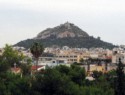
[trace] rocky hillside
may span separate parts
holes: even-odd
[[[72,37],[89,37],[89,36],[86,32],[82,30],[78,27],[73,24],[67,22],[63,24],[62,24],[59,26],[52,28],[48,28],[45,30],[41,32],[37,35],[36,39],[46,39],[46,38],[54,36],[55,38],[59,38]]]
[[[100,40],[100,38],[95,38],[91,36],[90,36],[84,31],[78,27],[71,23],[66,22],[66,23],[60,25],[53,28],[48,28],[45,30],[39,33],[36,37],[32,39],[28,39],[20,42],[16,44],[15,45],[15,46],[19,46],[23,47],[28,48],[32,45],[32,43],[36,41],[42,43],[45,47],[58,46],[63,47],[61,46],[77,47],[81,48],[82,47],[89,48],[94,47],[111,48],[116,47],[113,44]]]

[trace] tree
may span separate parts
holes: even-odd
[[[22,77],[21,79],[20,75],[11,73],[6,73],[6,75],[3,81],[6,87],[6,92],[9,92],[6,94],[0,94],[1,95],[31,95],[30,92],[30,87],[31,89],[30,84],[30,78],[25,76],[26,77]]]
[[[32,62],[31,64],[32,60],[29,58],[27,58],[27,62],[26,63],[22,63],[20,66],[22,74],[22,75],[26,76],[31,74],[31,70]]]
[[[5,60],[7,64],[8,62],[11,67],[15,65],[14,64],[15,62],[18,66],[21,60],[22,61],[24,57],[22,53],[20,53],[16,50],[13,49],[11,45],[7,45],[7,43],[4,49],[3,55],[2,55],[4,62]]]
[[[77,84],[73,81],[71,79],[70,75],[68,74],[69,70],[73,70],[69,68],[71,67],[61,66],[57,66],[59,67],[49,68],[45,69],[45,73],[43,77],[43,75],[40,75],[36,76],[36,79],[32,85],[32,90],[33,95],[37,95],[35,93],[39,93],[38,95],[83,95],[79,93],[81,93],[81,91],[79,85]],[[80,77],[81,76],[77,77],[78,78]],[[63,71],[64,69],[64,73]],[[82,79],[84,79],[83,77]],[[78,79],[76,79],[78,80],[80,79]]]
[[[100,71],[93,71],[93,75],[92,75],[94,79],[95,77],[95,80],[98,80],[101,75],[102,77],[102,72]]]
[[[87,72],[89,76],[90,73],[90,65],[92,61],[92,58],[89,58],[85,61],[87,61]]]
[[[37,70],[38,60],[41,55],[42,54],[44,50],[43,46],[39,43],[37,42],[33,42],[35,43],[31,46],[30,50],[32,54],[36,60],[36,72]]]
[[[85,69],[75,65],[71,65],[69,75],[72,81],[77,84],[79,85],[83,85],[86,75],[85,73]]]
[[[20,67],[21,67],[22,75],[26,76],[24,75],[30,75],[31,73],[31,64],[28,64],[22,63]]]
[[[105,74],[107,82],[108,81],[112,88],[114,88],[115,84],[114,81],[116,78],[116,70],[112,69],[114,70],[109,71],[106,73]]]
[[[123,68],[124,70],[123,62],[122,64],[121,59],[119,59],[119,62],[117,66],[116,72],[117,78],[116,76],[116,80],[115,84],[116,82],[115,91],[115,95],[125,95],[125,90],[124,92],[125,84],[125,78]]]
[[[80,63],[83,63],[84,61],[84,59],[82,57],[80,60]]]

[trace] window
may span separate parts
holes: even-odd
[[[64,63],[64,61],[62,60],[57,61],[60,63]]]
[[[54,60],[52,63],[56,63]]]

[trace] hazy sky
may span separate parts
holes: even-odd
[[[125,0],[0,0],[0,47],[3,47],[6,43],[10,44],[14,44],[20,41],[25,39],[34,37],[40,32],[45,29],[49,27],[53,27],[59,25],[68,21],[78,26],[85,31],[90,35],[92,35],[95,37],[100,36],[102,40],[110,42],[114,44],[125,44]]]

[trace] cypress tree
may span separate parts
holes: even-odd
[[[124,70],[124,66],[122,62],[121,63],[121,59],[119,59],[119,62],[117,66],[116,73],[117,75],[115,83],[115,95],[125,95],[125,82],[124,84],[125,81],[124,72],[123,68]]]

